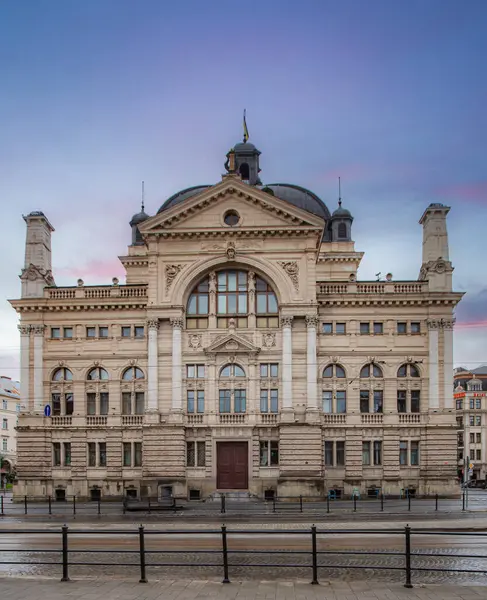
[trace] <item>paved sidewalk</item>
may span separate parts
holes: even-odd
[[[164,580],[143,584],[116,580],[74,581],[63,583],[53,579],[0,578],[0,595],[3,600],[64,600],[68,598],[74,600],[242,600],[414,600],[485,600],[487,596],[487,587],[479,586],[417,586],[410,590],[395,584],[388,585],[363,582],[325,582],[315,587],[306,582],[280,582],[252,581],[236,582],[226,585],[217,582],[192,580]]]

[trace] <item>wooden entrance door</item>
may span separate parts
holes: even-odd
[[[217,489],[248,489],[248,442],[217,442]]]

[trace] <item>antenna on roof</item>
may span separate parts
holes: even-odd
[[[338,204],[340,208],[342,204],[341,195],[341,178],[339,175],[338,179],[339,195]]]
[[[141,212],[144,212],[145,202],[145,196],[144,181],[142,181],[141,201]]]

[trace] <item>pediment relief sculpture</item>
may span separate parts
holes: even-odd
[[[229,334],[219,338],[203,350],[207,354],[225,353],[238,354],[244,353],[253,354],[259,353],[261,349],[239,335],[234,333],[229,333]]]

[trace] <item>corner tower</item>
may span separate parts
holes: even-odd
[[[20,276],[22,287],[21,298],[36,297],[42,297],[43,293],[44,287],[55,285],[52,274],[51,257],[51,234],[54,229],[42,211],[35,211],[23,217],[27,225],[24,266]]]
[[[431,203],[423,214],[419,222],[423,227],[423,239],[422,264],[419,279],[422,281],[428,281],[430,291],[452,291],[452,276],[453,268],[449,258],[449,253],[448,236],[446,222],[446,217],[451,208],[439,203]]]

